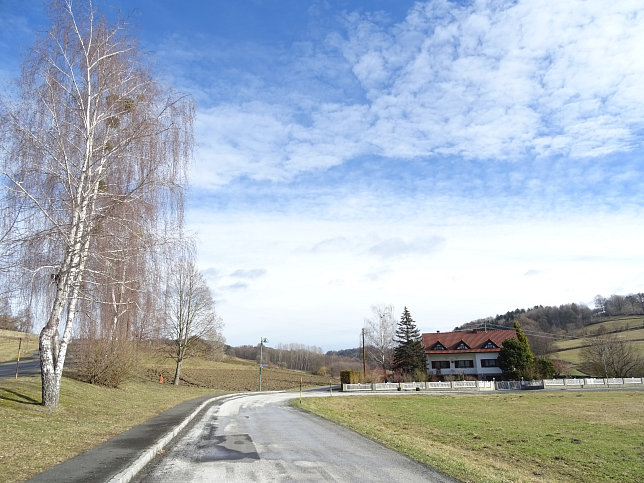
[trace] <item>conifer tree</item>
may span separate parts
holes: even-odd
[[[517,379],[521,377],[529,377],[532,373],[532,368],[534,357],[531,351],[527,338],[522,330],[518,321],[515,321],[514,326],[517,338],[503,341],[503,346],[499,353],[498,362],[506,378],[511,379]]]
[[[394,341],[396,344],[394,351],[394,370],[400,370],[403,374],[412,375],[417,371],[426,371],[424,347],[422,345],[422,337],[407,307],[405,307],[402,315],[397,327]]]

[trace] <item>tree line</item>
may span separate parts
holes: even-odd
[[[515,320],[521,320],[522,326],[531,330],[539,330],[543,332],[554,334],[562,332],[571,334],[583,327],[599,322],[602,318],[615,316],[644,315],[644,292],[626,295],[612,295],[605,297],[598,295],[594,298],[594,308],[581,304],[571,303],[558,306],[547,306],[539,305],[529,309],[516,309],[496,316],[479,319],[458,326],[453,330],[465,330],[490,324],[494,326],[511,327]]]
[[[264,346],[261,353],[262,362],[280,368],[302,371],[335,377],[339,377],[341,370],[349,369],[354,370],[361,369],[362,365],[358,359],[356,349],[347,351],[354,354],[353,356],[341,355],[334,351],[323,352],[319,347],[293,343],[291,344],[279,344],[276,348]],[[229,355],[252,361],[260,362],[260,349],[259,345],[245,345],[234,347],[227,347],[226,352]]]

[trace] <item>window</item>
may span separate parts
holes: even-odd
[[[498,367],[498,360],[496,359],[481,359],[481,367]]]
[[[449,369],[450,367],[450,362],[448,361],[432,361],[431,364],[432,369]]]
[[[498,347],[495,343],[490,340],[488,340],[483,347],[483,349],[497,349]]]
[[[467,350],[471,348],[465,343],[466,342],[460,341],[456,348],[458,350]]]
[[[455,361],[455,367],[458,368],[473,368],[474,366],[474,361],[472,360],[459,360]]]
[[[433,345],[435,346],[432,346],[431,350],[446,350],[445,346],[444,346],[439,342],[438,342]]]

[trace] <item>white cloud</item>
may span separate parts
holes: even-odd
[[[338,46],[366,94],[368,102],[326,102],[315,97],[320,91],[305,92],[297,83],[291,96],[282,96],[279,104],[256,100],[239,104],[223,104],[199,110],[198,184],[216,185],[244,175],[258,180],[290,180],[302,172],[330,168],[364,154],[401,158],[453,155],[476,160],[489,160],[563,156],[573,158],[596,157],[641,147],[638,135],[644,123],[644,101],[639,84],[644,76],[644,57],[633,54],[644,46],[644,7],[634,2],[543,2],[526,0],[517,2],[478,2],[465,6],[443,1],[417,3],[402,24],[384,28],[370,18],[353,14],[347,18],[346,40],[334,35],[329,44]],[[321,72],[324,58],[333,72],[342,71],[335,56],[322,57],[318,54],[315,68]],[[261,99],[266,86],[258,84],[254,99]],[[242,88],[249,97],[253,88],[241,79]]]

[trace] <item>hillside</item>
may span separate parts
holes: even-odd
[[[597,295],[595,299],[595,305],[593,309],[583,304],[571,303],[558,306],[546,306],[540,305],[527,309],[516,309],[491,317],[479,319],[463,324],[454,330],[466,330],[486,326],[494,328],[510,328],[517,319],[525,330],[550,334],[558,334],[577,335],[580,329],[611,321],[618,325],[625,324],[623,328],[627,328],[630,318],[636,325],[644,313],[644,294],[631,294],[626,296],[620,295],[612,295],[607,298]]]
[[[591,346],[598,337],[612,335],[618,340],[630,341],[634,350],[644,360],[644,316],[627,316],[625,317],[610,317],[601,322],[597,322],[578,330],[576,335],[558,339],[552,342],[552,350],[545,355],[551,359],[563,361],[570,363],[573,369],[580,370],[583,361],[582,354],[585,348]]]

